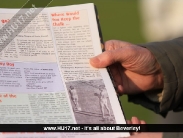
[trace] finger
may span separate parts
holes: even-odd
[[[106,51],[101,54],[95,57],[90,59],[90,64],[94,67],[101,68],[106,67],[114,63],[115,63],[115,59],[116,59],[115,55],[113,51]]]
[[[120,65],[122,64],[118,64],[118,70],[121,77],[120,79],[122,79],[117,82],[118,86],[118,93],[121,95],[126,93],[127,88],[126,87],[128,86],[128,82],[127,78],[125,74],[125,70],[127,70]]]
[[[132,124],[131,120],[126,120],[127,125],[128,124]],[[135,133],[131,132],[130,131],[130,135],[133,135]]]
[[[114,50],[124,47],[133,45],[131,43],[123,41],[117,40],[108,40],[110,41],[106,41],[104,45],[105,45],[105,50]]]
[[[129,52],[128,50],[130,49],[122,49],[121,47],[121,49],[106,51],[101,54],[90,59],[90,63],[93,67],[100,68],[106,67],[113,64],[117,62],[121,62],[127,59],[126,58],[128,55],[129,57]]]
[[[140,120],[136,117],[133,117],[131,118],[132,124],[140,124]]]
[[[140,120],[136,117],[132,117],[131,120],[132,124],[140,124]],[[130,134],[135,135],[139,133],[137,132],[134,132]]]
[[[141,124],[145,124],[147,123],[143,120],[141,120],[140,122]]]
[[[144,125],[147,123],[143,120],[140,120],[140,122],[143,126]],[[141,130],[143,131],[147,131],[147,129],[145,125]]]
[[[133,135],[127,138],[162,138],[163,137],[163,133],[140,133],[136,135]]]
[[[132,58],[138,53],[137,51],[137,47],[135,46],[127,46],[125,47],[113,50],[109,50],[104,52],[101,54],[90,59],[90,63],[93,67],[100,68],[106,67],[114,63],[119,62],[122,64],[126,61],[130,59],[128,58],[130,58],[134,59]]]
[[[133,123],[129,120],[126,120],[127,124],[131,124]]]
[[[123,86],[122,85],[122,77],[118,68],[118,63],[117,63],[115,64],[114,64],[109,67],[110,71],[111,74],[116,88],[117,88],[117,90],[120,94],[123,90],[123,89],[121,86],[119,89],[119,85]]]

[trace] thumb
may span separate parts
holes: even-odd
[[[110,65],[115,63],[116,62],[120,62],[118,61],[122,62],[126,54],[122,54],[124,53],[123,51],[125,50],[122,50],[122,47],[121,49],[106,51],[99,55],[90,59],[90,63],[93,67],[100,68],[106,67]]]

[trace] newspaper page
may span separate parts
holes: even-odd
[[[33,19],[4,49],[0,51],[0,124],[72,124],[76,123],[81,124],[126,124],[125,119],[123,114],[115,91],[110,78],[106,69],[97,69],[92,67],[89,63],[90,58],[101,53],[100,40],[97,25],[95,12],[93,4],[71,5],[70,6],[46,8]],[[129,136],[129,133],[53,133],[49,135],[49,133],[34,133],[35,138],[47,136],[48,138],[59,137],[102,137],[110,137]],[[0,27],[3,27],[13,16],[19,10],[15,9],[0,9]],[[22,137],[28,138],[32,136],[32,133],[1,133],[0,137],[4,137],[8,136],[9,138]]]

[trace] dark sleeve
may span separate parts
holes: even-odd
[[[163,42],[156,42],[144,44],[140,45],[140,46],[145,47],[150,50],[155,57],[157,61],[160,65],[163,73],[164,87],[162,90],[156,90],[158,91],[162,91],[163,93],[162,101],[159,103],[153,102],[146,97],[145,95],[141,94],[139,95],[129,96],[129,101],[138,104],[140,104],[145,107],[155,112],[164,116],[165,117],[168,112],[168,111],[172,110],[176,112],[177,111],[182,111],[183,109],[183,37]]]
[[[161,138],[183,138],[183,133],[171,133],[167,132],[169,133],[163,133],[163,137]]]

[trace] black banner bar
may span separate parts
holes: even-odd
[[[101,124],[0,124],[0,132],[183,132],[183,124],[151,124],[135,125],[117,124],[105,124],[107,125]]]

